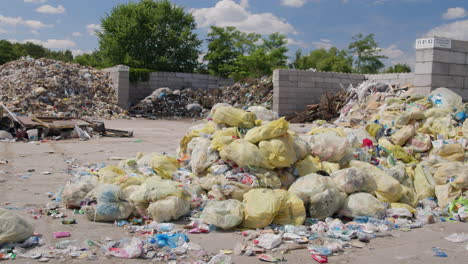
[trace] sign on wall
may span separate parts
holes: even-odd
[[[451,47],[451,41],[450,39],[440,38],[425,38],[423,39],[417,39],[416,42],[416,49],[435,48],[445,48],[450,49]]]

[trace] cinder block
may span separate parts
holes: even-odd
[[[450,64],[449,67],[449,75],[454,76],[468,76],[468,65],[456,64]]]
[[[464,89],[468,89],[468,77],[465,77],[464,84]]]
[[[311,88],[315,87],[315,83],[313,82],[298,82],[298,86],[296,87],[302,88],[306,87],[307,88]]]
[[[281,79],[278,83],[278,84],[281,88],[283,86],[290,87],[296,87],[298,86],[298,82],[288,81],[281,81]]]
[[[311,77],[321,77],[321,76],[320,72],[306,71],[300,71],[300,75],[302,76]]]
[[[292,81],[301,82],[305,81],[306,76],[305,78],[305,76],[297,75],[290,75],[288,79],[288,81]]]
[[[431,75],[420,75],[416,74],[414,78],[414,86],[419,87],[427,87],[431,86],[432,82],[432,80]]]
[[[433,66],[433,62],[417,62],[415,65],[415,73],[418,74],[431,74],[432,72]],[[439,63],[439,64],[448,66],[449,65],[444,63]],[[447,74],[448,72],[448,67],[447,68]]]
[[[468,52],[468,43],[467,41],[453,40],[451,42],[451,50],[461,52]]]
[[[350,74],[350,79],[353,80],[365,80],[366,78],[366,76],[362,74]]]
[[[453,88],[462,89],[464,87],[464,83],[465,77],[459,76],[448,76],[448,86],[449,88]]]
[[[461,52],[457,52],[446,50],[433,50],[434,54],[433,61],[438,62],[452,63],[459,64],[464,64],[466,60],[466,54]]]
[[[434,59],[434,53],[432,49],[424,49],[422,50],[416,50],[416,63],[422,62],[426,62],[433,61]]]
[[[298,75],[298,71],[296,70],[282,69],[278,69],[274,71],[278,71],[279,75],[283,75],[284,74],[289,76],[294,75]]]

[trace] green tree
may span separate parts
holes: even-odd
[[[360,34],[353,36],[354,42],[350,43],[348,48],[352,54],[356,56],[356,66],[355,71],[359,73],[376,73],[385,66],[380,60],[388,57],[379,54],[381,50],[378,45],[374,38],[374,34],[370,34],[366,36]]]
[[[73,61],[74,58],[72,53],[70,50],[60,51],[54,51],[48,50],[45,57],[51,59],[58,60],[66,62],[70,62]]]
[[[390,67],[383,72],[386,73],[407,73],[411,72],[411,67],[409,65],[405,64],[402,64],[400,63]]]
[[[212,26],[209,34],[208,32],[208,51],[204,58],[208,63],[208,69],[211,74],[223,77],[229,77],[235,69],[235,61],[241,56],[253,51],[255,47],[255,43],[262,37],[258,34],[252,33],[249,34],[238,31],[235,27],[224,27],[226,28]]]
[[[170,0],[142,0],[137,3],[131,2],[114,7],[109,15],[101,19],[102,32],[98,32],[100,51],[114,64],[124,64],[131,67],[151,69],[165,71],[193,72],[196,67],[201,43],[194,31],[197,27],[192,15],[185,12],[184,8],[171,4]]]
[[[80,65],[89,66],[96,68],[102,68],[111,67],[112,65],[111,61],[106,60],[102,53],[98,51],[95,51],[90,54],[86,53],[81,55],[76,56],[73,61],[74,62],[80,64]]]
[[[4,64],[8,62],[16,59],[17,57],[14,50],[13,44],[6,40],[0,40],[0,65]]]
[[[38,44],[30,43],[32,42],[28,42],[23,44],[19,43],[15,43],[14,46],[15,52],[19,57],[24,56],[29,56],[36,59],[46,57],[48,51],[49,50]]]
[[[305,70],[313,68],[319,71],[332,72],[344,72],[348,73],[352,71],[352,57],[344,50],[340,50],[335,47],[331,47],[328,51],[324,49],[319,49],[312,51],[307,55],[302,55],[302,50],[297,50],[295,60],[290,65],[291,68],[302,70]]]
[[[248,53],[239,56],[234,63],[234,69],[230,76],[237,80],[248,77],[255,78],[267,75],[271,75],[274,69],[286,67],[287,58],[286,54],[288,50],[286,46],[287,41],[285,36],[278,33],[275,33],[261,39],[263,44],[254,45],[252,50]]]

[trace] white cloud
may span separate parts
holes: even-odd
[[[0,25],[7,25],[11,26],[24,25],[30,28],[35,29],[45,28],[49,27],[53,27],[53,25],[48,25],[36,20],[25,20],[21,17],[8,17],[1,15],[0,16]]]
[[[249,6],[249,0],[240,0],[240,6],[242,6],[244,8],[248,8]]]
[[[26,39],[20,42],[23,43],[29,42],[44,46],[45,48],[54,49],[68,49],[76,46],[76,43],[70,40],[62,39],[49,39],[45,41],[40,40],[36,39]]]
[[[39,35],[39,32],[36,30],[31,30],[30,32],[35,35]]]
[[[74,32],[73,31],[72,36],[77,37],[81,37],[83,34],[80,32]]]
[[[25,3],[28,3],[39,4],[45,3],[49,0],[24,0]]]
[[[96,31],[101,32],[102,30],[102,29],[101,25],[97,24],[88,24],[86,27],[87,33],[90,35],[96,35]]]
[[[296,34],[294,27],[285,20],[276,16],[271,13],[258,13],[256,14],[249,11],[240,4],[248,1],[242,1],[239,3],[233,0],[220,0],[214,7],[208,8],[190,9],[190,11],[194,16],[199,27],[206,28],[213,26],[223,27],[232,26],[243,32],[254,32],[262,34],[269,34],[277,32],[285,34],[291,33]]]
[[[306,0],[281,0],[281,4],[285,6],[296,7],[302,7],[306,2]]]
[[[63,5],[59,5],[56,7],[49,5],[42,5],[36,9],[36,12],[50,14],[61,14],[65,12],[66,10],[64,6]]]
[[[71,51],[74,57],[75,56],[76,56],[84,54],[85,52],[79,49],[75,49],[71,50]]]
[[[402,50],[397,47],[398,46],[394,44],[387,47],[388,48],[383,48],[381,49],[380,54],[381,54],[388,57],[388,62],[393,65],[400,63],[405,64],[409,64],[407,65],[413,66],[415,62],[415,58],[414,56],[410,56],[407,54]]]
[[[463,40],[468,41],[468,20],[460,20],[462,21],[457,21],[452,23],[446,24],[441,25],[432,29],[427,33],[424,35],[427,37],[442,37],[460,40]]]
[[[461,18],[468,16],[468,13],[464,8],[460,7],[457,7],[453,8],[449,8],[442,16],[444,19],[449,20]]]
[[[331,40],[324,39],[320,39],[320,41],[316,41],[311,43],[318,49],[327,49],[327,50],[331,48],[332,46],[333,48],[333,44],[329,41]]]
[[[292,45],[301,47],[305,47],[304,48],[308,46],[302,41],[300,39],[299,41],[297,40],[295,40],[291,38],[287,38],[287,43],[288,45]]]

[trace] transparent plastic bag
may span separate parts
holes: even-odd
[[[8,210],[0,208],[0,245],[7,243],[17,243],[22,242],[32,236],[34,231],[34,227],[27,221],[23,218],[19,216]]]
[[[212,224],[223,229],[228,230],[234,228],[242,223],[244,216],[244,207],[240,201],[232,199],[222,201],[217,201],[211,200],[206,203],[203,210],[200,218],[204,223],[208,224]]]
[[[339,214],[348,217],[369,216],[367,217],[381,218],[385,213],[385,207],[381,201],[370,194],[366,193],[354,193],[347,197]]]
[[[347,194],[350,194],[356,192],[362,192],[373,193],[377,189],[377,185],[373,177],[364,170],[356,168],[348,168],[340,170],[334,172],[330,175],[336,185],[338,189]]]
[[[188,214],[190,211],[190,202],[177,196],[169,196],[164,198],[150,204],[147,210],[149,216],[154,220],[160,222],[166,222],[172,220],[177,220],[181,217]]]

